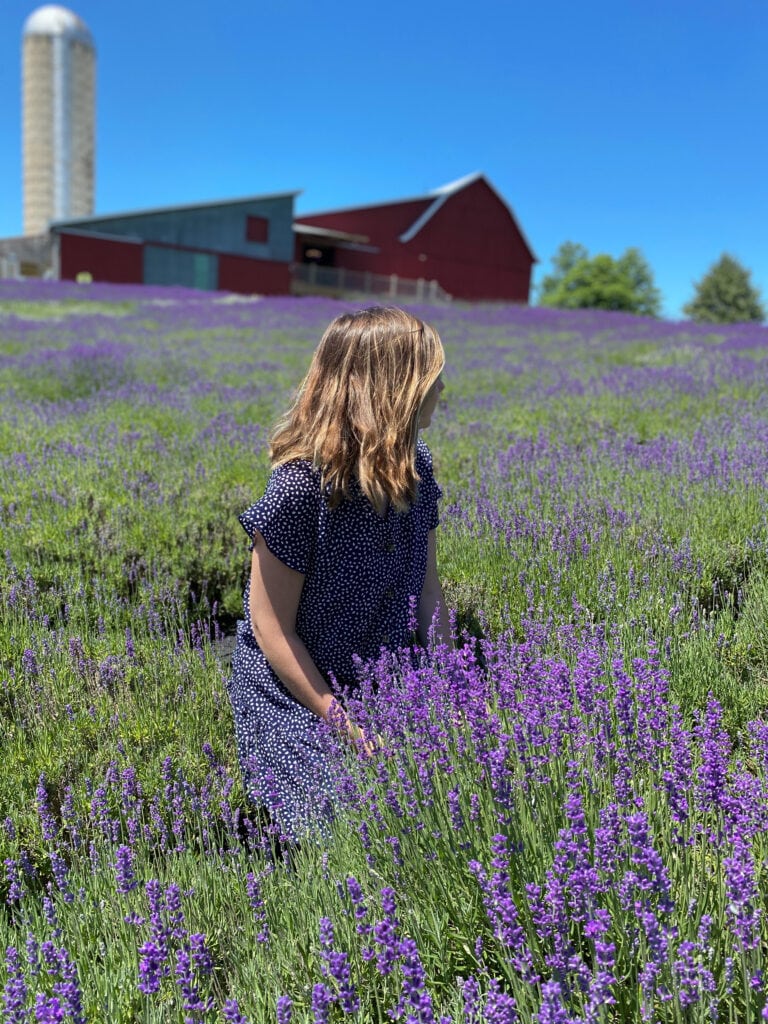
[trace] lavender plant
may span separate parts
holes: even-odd
[[[381,739],[372,757],[328,741],[339,763],[337,818],[283,861],[266,824],[246,805],[236,771],[221,643],[238,612],[246,556],[234,516],[264,485],[268,428],[290,398],[320,332],[341,304],[322,299],[240,299],[181,290],[0,282],[0,751],[5,769],[0,782],[4,972],[0,985],[3,1021],[449,1021],[748,1021],[766,1015],[764,984],[768,654],[763,633],[768,589],[766,510],[766,329],[665,323],[620,315],[502,307],[417,309],[441,332],[448,354],[446,405],[429,436],[445,497],[438,555],[457,630],[457,650],[407,651],[360,668],[361,691],[349,699],[363,727]]]

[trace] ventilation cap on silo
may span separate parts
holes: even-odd
[[[26,19],[23,30],[24,36],[30,35],[63,36],[74,41],[80,42],[92,48],[93,44],[91,33],[83,20],[67,8],[54,4],[48,4],[38,8]]]

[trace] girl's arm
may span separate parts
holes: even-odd
[[[426,573],[418,608],[418,637],[421,644],[427,646],[431,627],[434,618],[437,643],[443,643],[449,647],[453,647],[449,617],[437,570],[436,545],[436,530],[429,530]]]
[[[299,601],[304,583],[304,575],[286,565],[270,552],[261,534],[256,530],[253,535],[253,548],[250,581],[249,608],[253,633],[264,655],[274,671],[291,694],[320,718],[326,719],[332,705],[341,708],[296,631],[296,618]]]

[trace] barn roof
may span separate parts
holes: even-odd
[[[52,229],[68,227],[86,226],[108,220],[132,218],[139,218],[157,214],[178,213],[188,211],[222,207],[264,201],[281,198],[293,198],[300,194],[301,190],[291,190],[282,192],[247,196],[238,198],[181,204],[120,212],[112,212],[56,221],[51,224]]]
[[[483,180],[507,210],[515,224],[534,262],[539,262],[512,209],[505,199],[501,196],[482,172],[477,171],[445,184],[423,195],[360,205],[342,207],[300,215],[301,229],[306,231],[313,230],[311,223],[313,217],[326,216],[346,212],[371,210],[387,206],[399,206],[417,202],[427,204],[422,211],[407,229],[399,235],[399,241],[403,243],[410,242],[434,216],[445,203],[454,195],[478,181]]]

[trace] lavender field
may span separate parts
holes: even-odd
[[[666,323],[615,314],[504,307],[408,307],[437,326],[447,350],[446,393],[426,437],[444,493],[437,554],[458,637],[457,650],[405,651],[362,667],[355,717],[381,740],[373,756],[339,749],[339,812],[331,833],[302,845],[288,863],[272,857],[272,837],[245,802],[237,769],[227,691],[226,639],[238,618],[249,547],[235,516],[259,495],[268,476],[268,429],[287,404],[326,323],[345,306],[321,298],[252,300],[171,289],[0,282],[0,846],[0,1003],[4,1022],[385,1022],[475,1024],[757,1021],[768,1018],[766,893],[768,885],[768,329]]]

